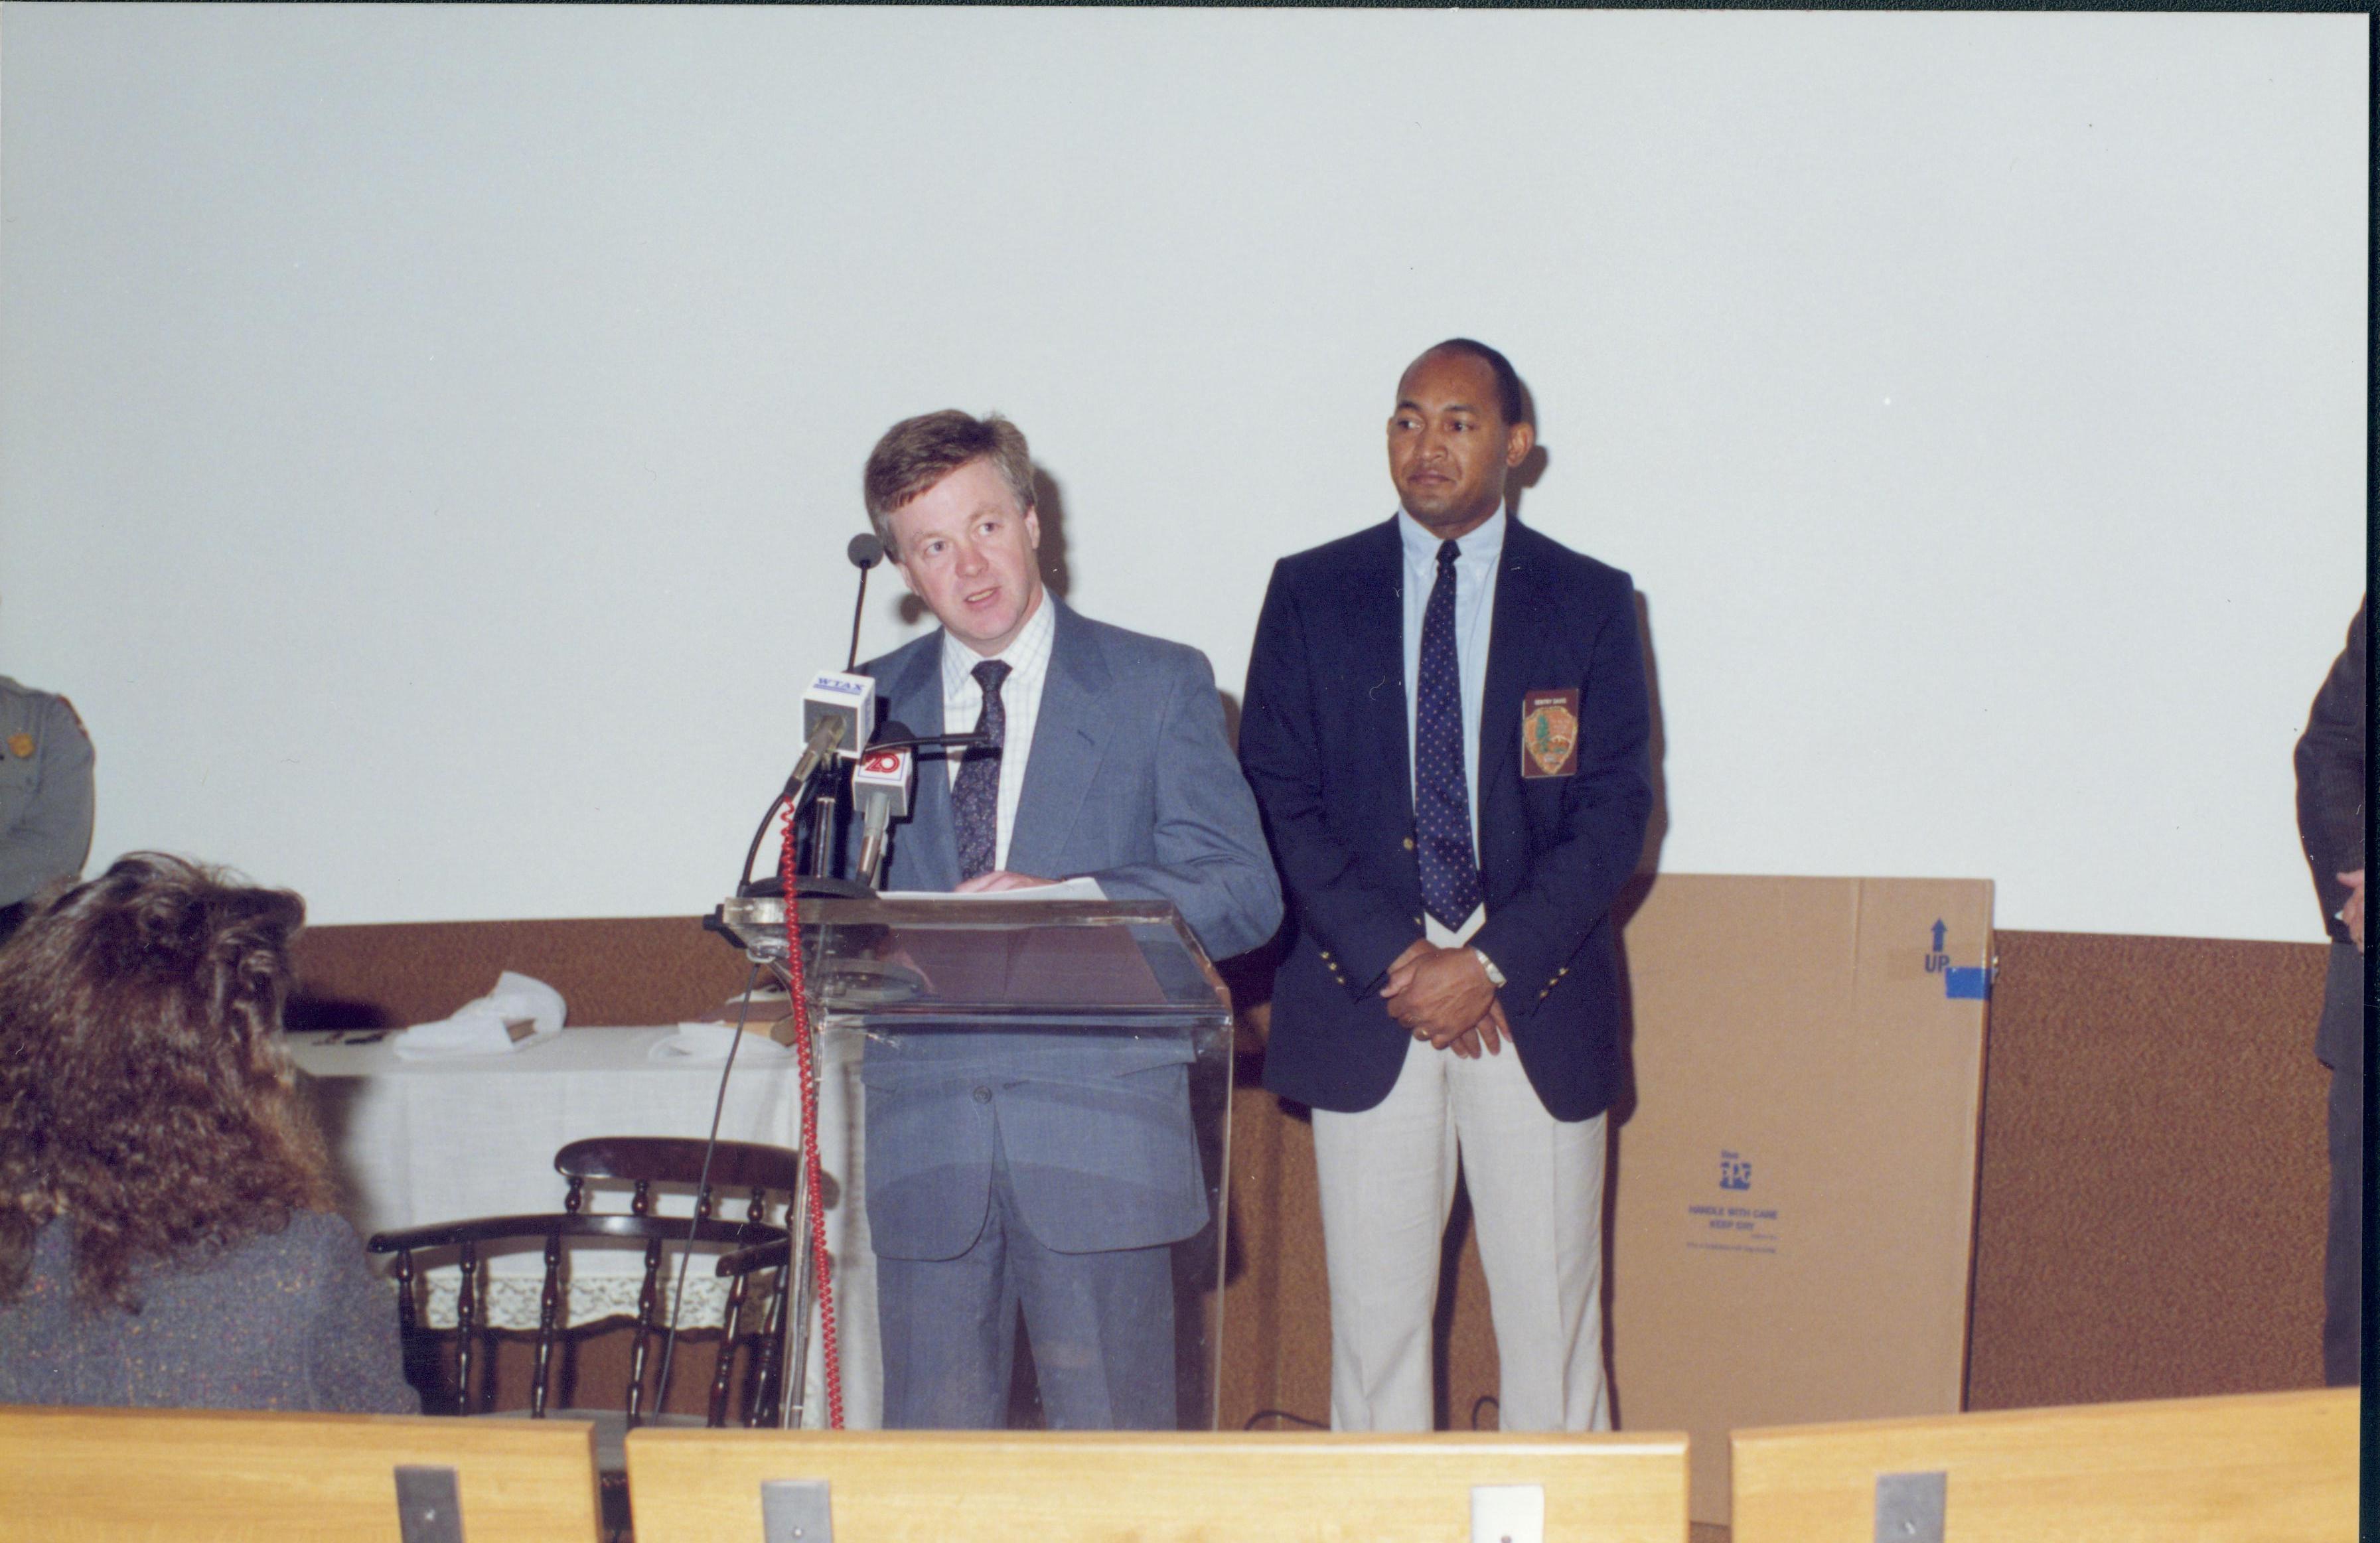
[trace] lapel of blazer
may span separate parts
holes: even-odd
[[[1398,791],[1393,802],[1402,812],[1401,828],[1412,825],[1411,726],[1403,665],[1403,550],[1395,516],[1365,534],[1351,554],[1354,560],[1344,573],[1343,622],[1348,674],[1336,688],[1349,693],[1354,723],[1354,742],[1347,748],[1386,772]]]
[[[1480,722],[1479,796],[1483,873],[1487,863],[1491,815],[1519,793],[1520,705],[1538,657],[1537,638],[1551,612],[1544,597],[1544,570],[1532,557],[1536,536],[1508,516],[1508,528],[1500,560]],[[1544,681],[1534,684],[1554,686],[1560,682]]]
[[[949,788],[950,773],[943,754],[917,757],[914,808],[905,827],[896,827],[892,839],[893,853],[907,858],[896,886],[940,893],[954,888],[958,881],[958,863]],[[943,733],[943,699],[941,673],[942,633],[938,628],[917,650],[880,684],[880,694],[888,699],[891,712],[920,737]]]
[[[1010,870],[1045,877],[1065,877],[1057,869],[1084,803],[1101,764],[1115,704],[1110,698],[1115,682],[1106,653],[1085,623],[1051,594],[1045,599],[1053,608],[1055,632],[1008,855]]]

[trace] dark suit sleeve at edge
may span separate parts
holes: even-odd
[[[1487,921],[1471,942],[1496,962],[1508,982],[1499,995],[1509,1015],[1516,1019],[1534,1008],[1607,912],[1638,864],[1651,807],[1649,768],[1650,713],[1631,590],[1623,582],[1617,603],[1606,606],[1580,696],[1578,769],[1564,795],[1562,838],[1536,851],[1521,889],[1500,904],[1490,904]]]
[[[1262,809],[1284,886],[1302,923],[1342,964],[1349,994],[1359,998],[1375,989],[1393,960],[1422,935],[1405,902],[1363,876],[1356,853],[1333,834],[1324,816],[1322,762],[1315,711],[1312,663],[1293,586],[1276,564],[1252,648],[1240,739],[1240,763]]]
[[[2348,893],[2336,875],[2365,866],[2364,798],[2366,781],[2365,698],[2367,675],[2365,612],[2359,611],[2350,627],[2346,648],[2337,659],[2312,705],[2307,727],[2294,750],[2299,829],[2328,933],[2338,942],[2350,941],[2345,925],[2335,917]]]

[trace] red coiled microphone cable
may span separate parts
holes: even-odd
[[[795,1026],[803,1126],[801,1148],[804,1166],[807,1220],[820,1312],[823,1366],[830,1428],[844,1428],[836,1318],[821,1187],[818,1129],[818,1076],[806,990],[798,907],[796,862],[797,823],[789,811],[785,823],[779,867],[784,900],[783,925],[787,949],[788,985]]]

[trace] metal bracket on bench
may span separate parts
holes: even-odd
[[[1874,1543],[1943,1543],[1946,1513],[1947,1472],[1943,1471],[1879,1474],[1876,1483]]]
[[[832,1543],[829,1481],[823,1480],[788,1480],[762,1481],[760,1488],[764,1543]]]
[[[394,1470],[401,1543],[465,1543],[456,1470],[451,1465],[396,1465]]]

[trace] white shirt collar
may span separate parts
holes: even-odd
[[[1507,509],[1500,505],[1496,513],[1475,529],[1457,540],[1460,560],[1482,559],[1491,563],[1499,556],[1507,528]],[[1429,530],[1401,507],[1397,515],[1398,529],[1406,560],[1410,565],[1426,569],[1434,568],[1442,539]]]
[[[1055,631],[1055,599],[1044,588],[1036,598],[1034,612],[1000,654],[980,655],[944,627],[942,652],[942,673],[947,689],[955,691],[961,682],[970,681],[976,665],[989,658],[1005,660],[1021,672],[1031,663],[1048,659]]]

